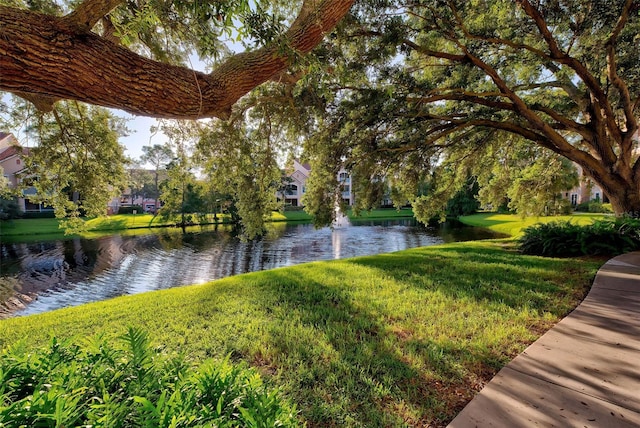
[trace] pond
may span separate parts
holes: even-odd
[[[447,242],[495,238],[495,234],[487,230],[468,227],[451,227],[429,228],[418,224],[412,219],[360,222],[332,228],[315,229],[311,224],[272,223],[268,235],[259,240],[243,242],[227,229],[208,230],[201,228],[184,234],[178,229],[165,229],[159,233],[137,236],[114,235],[90,240],[80,238],[32,243],[2,244],[0,266],[0,318],[33,314],[118,296],[200,283],[232,275],[293,265],[311,261],[336,259],[390,252]]]

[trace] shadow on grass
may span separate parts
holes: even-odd
[[[267,271],[269,279],[253,296],[278,322],[268,323],[265,349],[252,356],[253,362],[279,372],[278,376],[285,378],[289,390],[310,427],[345,426],[444,426],[459,411],[480,386],[470,384],[463,377],[459,361],[490,361],[493,357],[489,355],[481,355],[481,351],[445,345],[434,340],[417,339],[400,329],[389,328],[385,315],[376,310],[375,303],[356,300],[349,290],[331,286],[299,276],[288,270]],[[333,270],[327,265],[327,274],[339,277],[345,273],[339,269]],[[488,366],[481,369],[490,378],[494,370]]]
[[[587,291],[598,262],[575,268],[576,260],[543,259],[506,251],[497,244],[473,248],[465,245],[415,250],[381,256],[356,258],[338,262],[263,272],[258,286],[251,293],[252,306],[261,309],[255,318],[266,317],[259,345],[251,349],[239,349],[240,356],[278,379],[298,405],[310,426],[445,426],[493,375],[539,333],[551,325],[547,313],[558,319],[573,309]],[[372,279],[386,278],[399,293],[404,289],[414,290],[401,311],[388,308],[397,301],[373,289],[377,286],[348,277],[359,272],[372,274]],[[445,309],[453,320],[443,333],[410,323],[439,324],[437,319],[426,319],[420,312],[429,312],[420,306],[437,300],[440,295],[446,296]],[[504,327],[476,325],[492,319],[496,312]],[[512,324],[519,324],[524,332],[517,338],[508,337]],[[490,337],[477,339],[471,336],[484,334],[485,327]],[[413,310],[419,315],[407,316]]]
[[[506,243],[501,246],[484,246],[480,252],[474,245],[465,245],[425,248],[412,250],[375,257],[366,257],[351,259],[350,263],[377,269],[399,281],[404,281],[410,286],[433,290],[460,299],[473,299],[477,301],[506,305],[516,310],[522,310],[527,308],[549,313],[556,317],[564,317],[586,295],[601,262],[592,260],[566,259],[554,259],[522,255],[513,249],[513,243]]]
[[[538,331],[549,327],[549,319],[539,315],[545,312],[561,317],[588,287],[598,264],[573,260],[544,259],[511,252],[507,243],[470,243],[404,251],[400,253],[297,266],[229,278],[198,287],[168,290],[45,314],[28,319],[4,320],[4,335],[24,337],[29,331],[46,341],[47,332],[52,330],[64,335],[87,334],[102,330],[114,335],[129,323],[149,330],[155,341],[170,349],[183,350],[195,358],[233,356],[255,366],[286,392],[310,427],[444,426],[501,367],[508,362]],[[24,331],[18,331],[17,325],[25,325]]]

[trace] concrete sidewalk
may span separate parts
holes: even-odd
[[[610,260],[600,269],[588,296],[577,308],[499,372],[450,424],[450,428],[485,427],[640,427],[640,252],[622,255]]]

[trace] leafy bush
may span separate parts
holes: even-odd
[[[47,211],[35,212],[26,212],[22,213],[22,218],[27,219],[34,219],[51,218],[55,218],[55,213],[52,209]]]
[[[120,206],[118,210],[118,214],[133,214],[134,209],[138,215],[144,213],[143,207],[141,206]]]
[[[609,213],[613,212],[611,208],[611,204],[604,204],[598,201],[588,201],[590,202],[585,202],[577,205],[574,210],[579,212],[600,213]]]
[[[8,199],[0,197],[0,220],[8,220],[15,219],[21,217],[22,213],[18,204],[15,199]]]
[[[480,207],[480,203],[477,198],[479,190],[479,186],[475,178],[469,178],[465,186],[454,195],[447,203],[445,210],[446,215],[449,217],[455,217],[474,214]]]
[[[597,221],[590,225],[580,226],[567,222],[556,222],[535,225],[524,230],[524,234],[520,241],[520,248],[523,253],[528,254],[554,257],[592,255],[605,255],[612,256],[640,249],[640,220],[629,218],[617,218]]]
[[[520,242],[520,248],[523,253],[544,256],[575,256],[581,254],[581,246],[579,238],[582,227],[568,222],[551,222],[549,223],[543,223],[526,228]]]
[[[130,328],[123,338],[124,348],[114,348],[99,337],[89,342],[87,349],[52,339],[50,348],[29,354],[20,345],[4,350],[0,356],[0,427],[40,426],[186,427],[201,426],[236,427],[297,426],[294,409],[280,398],[277,391],[268,391],[257,373],[244,367],[231,365],[228,360],[218,363],[208,361],[194,371],[182,358],[164,358],[149,347],[147,335],[141,330]]]
[[[572,207],[570,201],[566,199],[560,198],[548,204],[548,215],[567,215],[572,213]]]

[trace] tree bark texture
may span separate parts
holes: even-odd
[[[138,55],[87,30],[86,23],[79,23],[72,14],[67,17],[56,17],[0,5],[0,89],[34,99],[72,99],[102,106],[121,109],[134,114],[161,118],[192,119],[207,117],[227,117],[234,103],[249,91],[285,70],[292,61],[279,46],[268,46],[255,51],[235,55],[209,75],[189,69],[157,62]],[[349,10],[354,0],[323,0],[312,6],[305,2],[298,18],[284,35],[284,42],[297,54],[306,54],[320,43],[325,33],[331,30]]]

